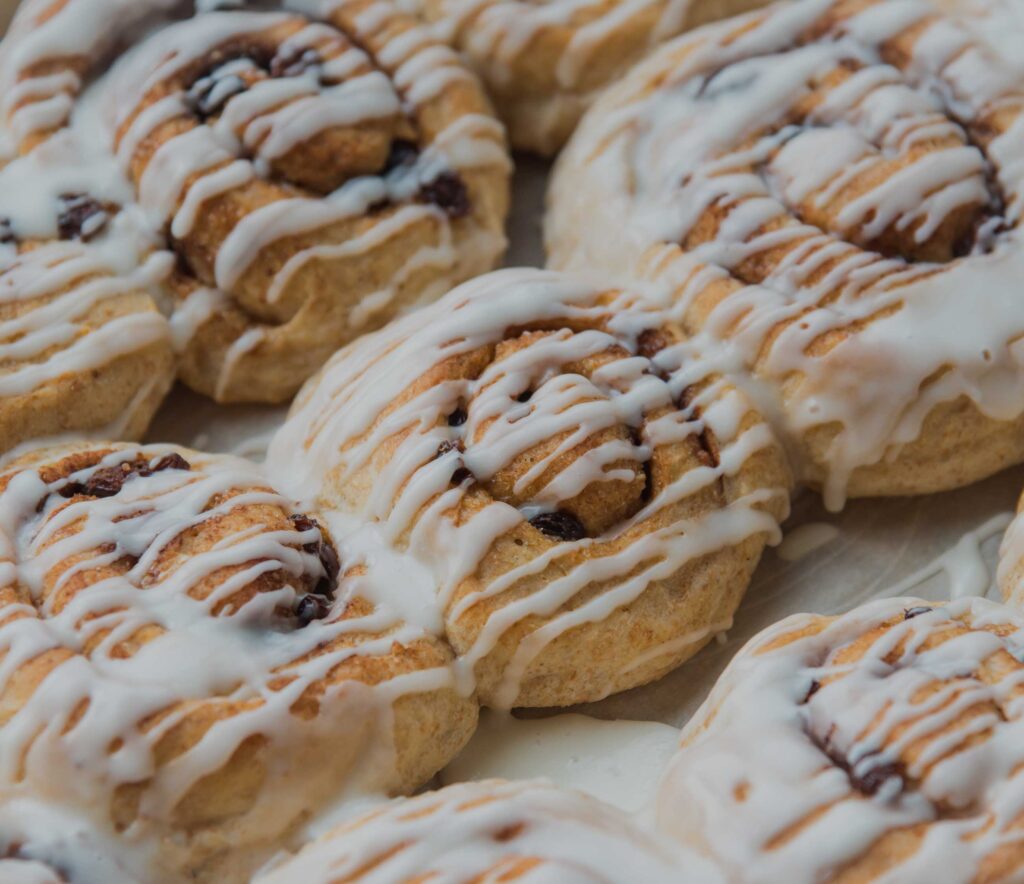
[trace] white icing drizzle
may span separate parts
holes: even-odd
[[[231,824],[230,844],[253,847],[280,836],[295,820],[343,791],[355,759],[366,756],[356,770],[361,786],[386,788],[393,775],[390,734],[391,703],[407,693],[437,690],[453,683],[449,668],[419,668],[391,675],[374,686],[331,678],[335,667],[353,657],[387,656],[395,643],[413,642],[426,634],[371,598],[372,578],[341,584],[325,617],[298,629],[287,611],[326,574],[317,550],[319,528],[287,518],[293,509],[250,464],[234,458],[183,452],[189,460],[161,464],[178,449],[120,446],[66,478],[46,479],[47,469],[80,448],[40,454],[24,466],[9,468],[0,498],[0,593],[8,594],[0,613],[0,695],[18,687],[21,672],[47,658],[46,676],[15,704],[0,731],[0,805],[14,807],[18,801],[53,802],[88,819],[100,839],[115,837],[108,809],[122,787],[141,783],[137,813],[117,838],[117,856],[150,873],[165,862],[174,870],[181,858],[162,858],[180,800],[206,776],[221,769],[250,736],[267,740],[270,750],[259,801]],[[160,740],[204,710],[215,719],[172,760],[158,761]],[[131,472],[116,494],[92,496],[74,489],[102,479],[102,471],[130,463],[148,465],[150,473]],[[294,715],[293,705],[316,685],[324,688],[315,715]],[[45,812],[33,835],[40,859],[57,855],[63,848],[46,840]],[[369,601],[366,614],[343,616],[357,598]],[[211,540],[198,550],[188,538],[205,534]],[[295,751],[303,755],[302,765],[286,762]]]
[[[96,136],[99,131],[95,101],[83,99],[78,108],[79,130],[63,130],[26,155],[0,167],[0,213],[7,236],[33,242],[32,250],[19,249],[14,242],[0,243],[0,398],[26,397],[62,378],[87,375],[118,358],[147,348],[167,350],[169,363],[170,335],[166,321],[146,295],[155,291],[170,268],[169,256],[152,252],[153,241],[136,211],[113,208],[86,217],[81,227],[87,241],[57,239],[62,197],[68,194],[86,194],[106,206],[120,207],[131,199],[130,189]],[[141,400],[130,395],[123,404],[121,424],[128,425]],[[170,376],[151,379],[165,388],[170,385]],[[127,297],[135,296],[136,305],[126,309]]]
[[[625,292],[608,292],[602,304],[600,288],[580,279],[530,269],[498,272],[459,287],[437,303],[343,349],[299,398],[291,417],[270,446],[268,460],[276,477],[296,495],[377,523],[385,541],[423,561],[433,574],[440,603],[450,622],[582,549],[592,555],[529,593],[497,608],[459,662],[467,678],[508,631],[533,614],[551,618],[519,642],[491,704],[514,704],[524,672],[551,642],[576,625],[599,621],[638,598],[652,581],[671,579],[685,564],[758,535],[776,537],[777,525],[769,512],[787,499],[783,487],[754,487],[693,518],[674,514],[674,504],[739,475],[750,458],[774,444],[764,423],[743,424],[752,413],[746,399],[722,380],[688,343],[667,347],[652,361],[634,354],[639,335],[660,328],[665,313]],[[630,481],[634,470],[661,447],[690,439],[706,430],[718,439],[718,463],[680,471],[633,513],[598,536],[557,544],[502,569],[503,573],[459,596],[460,585],[473,576],[499,540],[537,514],[553,512],[599,482]],[[415,383],[446,360],[500,345],[511,329],[552,328],[474,374],[438,382],[393,408]],[[480,487],[549,439],[562,440],[516,479],[513,494],[530,495],[517,504],[487,495]],[[562,370],[564,365],[609,352],[616,355],[589,376]],[[585,443],[589,450],[551,476],[554,460]],[[641,434],[635,442],[601,433],[623,425]],[[702,390],[689,407],[672,408],[688,387]],[[598,583],[607,587],[579,605],[567,604]],[[479,505],[472,518],[458,518],[463,507]],[[383,445],[389,453],[384,468],[375,461]],[[348,485],[367,490],[345,497]],[[448,417],[464,408],[459,422]],[[638,657],[651,648],[637,646]]]
[[[1021,783],[1024,622],[1013,609],[980,598],[958,599],[940,607],[911,597],[875,601],[834,619],[797,614],[761,633],[735,658],[700,711],[683,730],[681,747],[662,790],[659,818],[663,829],[711,854],[743,881],[823,881],[873,852],[882,864],[871,872],[878,880],[972,882],[988,868],[1001,881],[1019,877],[1020,845],[1019,816],[1024,805],[1024,787]],[[900,833],[910,840],[902,848],[886,850],[885,836]]]
[[[940,18],[924,0],[875,3],[837,23],[833,0],[806,0],[707,28],[665,47],[609,92],[584,122],[560,161],[550,196],[548,239],[553,267],[634,267],[667,283],[675,290],[680,316],[733,371],[755,373],[753,388],[796,454],[809,435],[826,427],[826,452],[801,456],[801,476],[823,486],[829,508],[841,507],[853,472],[893,457],[919,436],[924,419],[938,406],[964,397],[990,419],[1019,420],[1024,396],[1019,340],[1024,333],[1024,307],[1015,286],[1024,269],[1018,222],[1024,169],[1024,99],[1019,74],[953,20]],[[981,217],[974,253],[939,265],[928,260],[933,241],[963,218]],[[967,136],[998,111],[1004,116],[983,152]],[[899,38],[908,58],[903,71],[882,62],[883,48]],[[985,222],[990,196],[988,173],[1006,201]],[[882,239],[917,263],[870,251]],[[904,33],[911,25],[921,32],[910,46]],[[822,40],[805,39],[814,28],[822,29]]]
[[[482,783],[457,785],[409,799],[400,800],[339,829],[308,846],[295,857],[257,877],[258,884],[283,884],[287,882],[343,880],[382,884],[424,878],[445,882],[517,880],[579,884],[620,881],[671,882],[716,882],[722,878],[709,862],[633,825],[628,817],[596,800],[575,792],[559,790],[542,781],[511,783],[493,779]]]
[[[157,310],[127,312],[99,322],[91,315],[102,303],[139,290],[152,275],[152,263],[128,277],[116,277],[85,248],[71,243],[53,243],[20,255],[11,255],[0,269],[0,306],[13,306],[11,317],[0,321],[0,361],[5,368],[0,375],[0,397],[22,396],[66,375],[84,373],[115,358],[169,338],[167,322]]]
[[[435,34],[458,48],[493,93],[498,112],[509,122],[512,146],[553,155],[584,110],[608,83],[613,82],[649,49],[688,28],[696,16],[727,15],[731,4],[717,5],[691,0],[545,0],[539,3],[526,0],[405,0],[404,5],[431,21]]]
[[[956,544],[919,570],[909,575],[887,590],[888,595],[898,596],[919,590],[934,577],[943,576],[948,584],[943,588],[950,599],[957,599],[990,595],[995,583],[993,573],[988,564],[982,550],[984,544],[1000,535],[1012,521],[1009,513],[1000,513],[987,520],[977,528],[964,534]],[[1001,549],[1000,556],[1005,554]]]

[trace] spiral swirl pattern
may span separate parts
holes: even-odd
[[[761,633],[734,659],[705,703],[683,731],[682,743],[662,790],[658,817],[662,828],[723,862],[728,874],[755,882],[839,880],[869,882],[884,880],[970,882],[1015,880],[1024,864],[1022,749],[1024,670],[1021,663],[1024,621],[1016,610],[977,597],[940,604],[900,598],[879,600],[836,618],[798,614]]]
[[[918,493],[964,484],[1024,457],[1019,445],[1024,383],[1018,352],[1024,315],[1015,287],[1019,275],[1024,93],[1020,75],[972,31],[918,0],[811,0],[712,26],[667,46],[601,100],[561,159],[551,193],[548,239],[554,266],[630,266],[675,288],[680,323],[718,345],[725,359],[755,378],[807,481],[825,488],[829,505],[839,506],[847,495]]]
[[[572,277],[525,270],[497,272],[456,289],[428,311],[421,311],[341,351],[301,395],[287,424],[271,445],[270,461],[292,493],[381,525],[387,541],[429,565],[437,581],[447,634],[485,703],[497,705],[568,705],[648,681],[678,664],[727,626],[762,548],[787,506],[787,475],[772,436],[750,403],[684,342],[679,331],[635,292],[602,289]]]

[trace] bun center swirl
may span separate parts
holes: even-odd
[[[600,535],[639,511],[649,491],[646,470],[651,451],[641,438],[646,412],[672,401],[667,384],[652,374],[648,360],[634,355],[606,332],[586,328],[577,333],[567,330],[525,332],[495,345],[492,360],[476,378],[474,394],[467,405],[463,462],[491,496],[520,509],[544,533],[565,541]]]
[[[139,202],[156,227],[163,228],[187,271],[201,285],[229,291],[248,310],[267,321],[287,321],[303,303],[285,298],[288,281],[301,265],[288,263],[317,244],[350,238],[363,215],[393,214],[401,204],[423,204],[456,219],[471,209],[464,182],[435,156],[433,173],[426,169],[432,158],[421,156],[419,124],[407,111],[393,81],[343,31],[293,15],[220,11],[171,26],[138,47],[113,74],[112,94],[120,107],[115,140],[118,155],[137,187]],[[217,225],[197,222],[217,216]]]
[[[611,684],[635,683],[662,661],[693,651],[731,616],[739,574],[757,558],[730,561],[735,545],[760,549],[785,501],[785,479],[771,433],[746,400],[691,348],[661,310],[636,292],[595,288],[586,280],[520,269],[490,275],[452,292],[427,313],[412,314],[338,354],[297,402],[293,414],[272,445],[270,459],[298,495],[379,523],[387,541],[425,562],[434,573],[448,637],[485,702],[501,706],[564,704],[609,693]],[[691,573],[722,565],[724,588],[692,617],[683,583]],[[651,597],[666,600],[660,622],[633,628],[630,609],[652,604]],[[591,664],[573,663],[580,677],[562,679],[549,659],[585,653],[593,643]]]

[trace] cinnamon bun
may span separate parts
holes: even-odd
[[[171,20],[181,6],[168,0],[30,0],[22,6],[0,50],[0,84],[10,160],[0,173],[0,209],[16,241],[32,235],[37,217],[63,195],[130,215],[144,253],[167,257],[160,284],[180,359],[179,375],[190,386],[221,401],[284,401],[340,345],[413,304],[436,297],[457,281],[488,270],[501,254],[510,167],[501,126],[492,116],[479,84],[452,52],[392,6],[375,0],[285,0],[280,12],[230,9],[197,12],[183,21]],[[2,194],[20,179],[38,179],[41,196],[28,203]],[[113,227],[100,228],[95,212],[88,220],[90,245],[118,238]],[[69,142],[72,159],[49,162],[48,143]],[[132,252],[120,240],[110,246],[114,252]]]
[[[342,510],[381,527],[385,543],[408,553],[432,572],[448,638],[484,703],[499,707],[566,705],[599,698],[660,677],[728,627],[761,551],[788,509],[788,473],[770,430],[747,398],[721,377],[656,305],[642,295],[551,272],[509,269],[466,283],[438,302],[342,349],[299,395],[289,419],[271,444],[268,461],[282,486],[320,508]]]
[[[763,0],[549,0],[412,0],[411,4],[459,50],[483,80],[508,127],[511,143],[515,148],[552,156],[565,142],[586,108],[606,85],[613,83],[655,46],[691,28],[765,4]]]
[[[455,785],[397,802],[348,823],[314,841],[289,860],[256,878],[255,884],[334,884],[378,881],[402,884],[430,880],[459,881],[568,881],[590,884],[601,882],[717,882],[724,879],[709,862],[637,827],[630,818],[597,800],[581,793],[559,790],[543,782],[507,782],[495,780]]]
[[[608,92],[592,110],[561,158],[549,193],[548,246],[554,267],[588,266],[653,276],[676,292],[678,321],[752,381],[797,461],[800,478],[823,489],[832,508],[849,496],[923,493],[960,486],[1024,459],[1024,371],[1021,367],[1024,304],[1017,291],[1024,266],[1019,220],[1024,172],[1024,77],[972,29],[917,0],[813,0],[775,7],[703,29],[664,47]]]
[[[1018,880],[1024,868],[1024,741],[1021,736],[1024,725],[1024,619],[1018,611],[977,597],[941,603],[899,598],[878,600],[838,617],[796,615],[760,633],[734,658],[705,703],[686,727],[659,801],[661,828],[721,862],[730,876],[750,882],[811,882],[940,881],[956,884]]]
[[[83,815],[99,838],[110,838],[143,880],[233,879],[317,809],[357,780],[362,788],[398,792],[410,790],[429,777],[456,753],[476,725],[476,702],[454,690],[450,651],[442,642],[373,598],[361,569],[339,564],[333,543],[315,518],[296,510],[244,461],[163,446],[97,445],[35,452],[0,473],[0,793],[5,807],[24,800]]]

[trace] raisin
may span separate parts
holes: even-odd
[[[904,784],[904,767],[898,762],[890,762],[872,767],[861,775],[857,775],[851,769],[848,773],[851,783],[858,791],[867,796],[874,796],[882,786],[891,779],[899,778],[901,792]]]
[[[466,422],[468,415],[466,411],[462,408],[457,408],[448,415],[447,422],[449,426],[454,427],[462,426]]]
[[[11,219],[4,217],[0,217],[0,244],[7,244],[16,243],[17,239],[12,226]]]
[[[290,47],[282,47],[270,62],[269,71],[272,77],[296,77],[319,67],[323,64],[323,58],[315,48]]]
[[[470,213],[470,202],[468,192],[464,183],[458,175],[450,172],[441,174],[431,182],[421,185],[418,195],[418,201],[435,205],[441,209],[451,218],[462,218]]]
[[[340,560],[334,546],[326,540],[322,540],[319,546],[318,555],[321,565],[325,573],[325,577],[318,585],[317,592],[321,595],[333,595],[337,579],[340,572]]]
[[[530,401],[533,395],[533,391],[528,389],[519,394],[516,398],[517,401],[521,403],[525,403]]]
[[[322,530],[319,524],[316,520],[301,514],[288,516],[296,530],[303,533],[315,530],[321,532],[321,539],[303,545],[304,551],[317,556],[325,575],[318,582],[314,590],[315,595],[326,597],[333,597],[336,587],[337,579],[341,569],[340,559],[333,545],[323,537]]]
[[[651,359],[669,344],[661,331],[654,329],[647,329],[638,336],[637,343],[638,355]]]
[[[170,469],[176,470],[187,471],[191,470],[191,466],[187,460],[177,453],[172,453],[164,457],[153,466],[152,471],[158,472]]]
[[[933,608],[928,606],[916,606],[903,611],[904,620],[908,620],[929,612],[933,610]]]
[[[531,525],[546,535],[562,541],[576,541],[584,538],[586,534],[584,527],[577,517],[568,512],[559,510],[553,512],[540,514],[529,520]]]
[[[833,749],[831,745],[831,730],[824,740],[813,734],[810,735],[812,742],[839,768],[846,774],[851,784],[856,790],[869,797],[875,795],[884,784],[893,779],[898,779],[901,792],[905,784],[905,768],[899,761],[874,764],[862,774],[858,773],[843,754]]]
[[[319,528],[318,523],[307,516],[300,514],[290,515],[289,518],[296,530],[301,533],[305,533]],[[305,551],[313,553],[317,551],[318,546],[318,542],[312,542],[304,546]]]
[[[415,163],[419,155],[419,150],[416,144],[406,139],[396,139],[391,143],[388,157],[383,172],[385,174],[397,168],[410,166]]]
[[[58,230],[61,240],[70,240],[79,239],[83,241],[89,241],[103,230],[109,221],[110,215],[106,207],[94,198],[85,194],[68,193],[59,196]]]
[[[330,611],[329,602],[319,595],[309,594],[300,598],[294,611],[298,621],[299,628],[303,628],[309,625],[314,621],[324,619]]]
[[[451,478],[451,484],[460,485],[466,480],[471,478],[473,474],[467,467],[459,467],[453,474]]]

